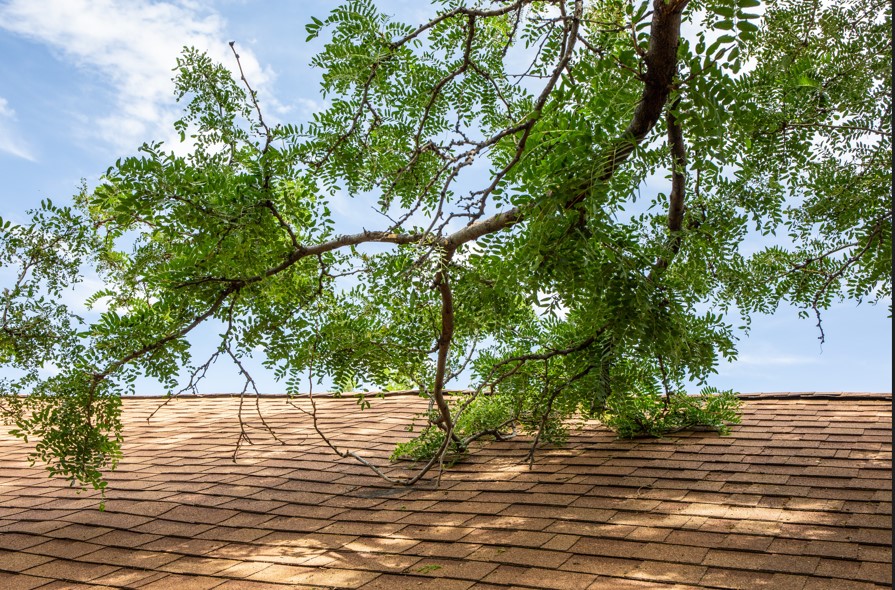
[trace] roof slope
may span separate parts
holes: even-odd
[[[387,589],[419,588],[468,589],[524,588],[585,589],[697,588],[854,589],[889,587],[891,580],[891,399],[756,398],[745,401],[743,422],[728,438],[709,433],[683,433],[661,440],[620,441],[598,424],[573,432],[567,447],[540,452],[532,470],[518,462],[528,448],[520,440],[486,443],[466,461],[446,471],[437,490],[429,482],[412,489],[391,488],[358,463],[338,459],[312,432],[308,418],[279,397],[260,400],[261,413],[286,444],[280,445],[264,434],[252,401],[242,411],[248,434],[257,444],[243,447],[235,464],[231,458],[239,429],[236,398],[178,399],[145,420],[161,401],[131,398],[124,401],[125,458],[111,479],[105,512],[98,511],[95,493],[79,494],[26,462],[27,446],[0,434],[0,588],[108,588],[245,590],[289,587]],[[359,423],[354,399],[319,399],[322,429],[366,456],[385,458],[397,440],[409,437],[404,428],[425,403],[414,396],[375,398]]]

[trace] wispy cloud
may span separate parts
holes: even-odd
[[[4,98],[0,96],[0,152],[6,153],[16,157],[32,161],[36,160],[25,141],[15,129],[14,124],[16,119],[14,110],[9,106],[8,101]]]
[[[234,59],[227,44],[226,24],[223,18],[200,3],[188,0],[176,0],[167,2],[98,0],[12,0],[0,6],[0,28],[47,45],[62,59],[101,77],[114,93],[116,104],[113,111],[91,117],[89,121],[95,135],[114,150],[131,150],[145,140],[173,138],[170,126],[180,112],[173,100],[172,70],[183,46],[193,46],[208,53],[216,61],[235,67]],[[256,90],[264,90],[273,78],[272,70],[261,66],[251,51],[240,47],[240,56],[247,76]]]

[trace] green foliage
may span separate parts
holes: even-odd
[[[741,403],[736,394],[729,390],[719,392],[714,388],[706,387],[696,396],[690,396],[683,392],[675,392],[665,396],[655,388],[643,391],[636,395],[614,395],[609,398],[605,411],[600,418],[605,425],[615,431],[622,438],[649,437],[659,437],[683,430],[702,427],[717,431],[722,434],[729,434],[729,424],[738,424],[740,420],[738,411]]]
[[[330,382],[340,391],[417,388],[434,404],[417,439],[396,448],[395,457],[430,458],[446,441],[440,425],[455,423],[448,453],[461,453],[475,436],[507,433],[510,423],[544,443],[562,443],[573,416],[599,417],[623,436],[656,435],[700,425],[723,431],[736,417],[732,393],[662,396],[711,379],[720,362],[736,358],[735,313],[747,328],[750,316],[790,304],[815,317],[841,298],[880,303],[891,299],[891,7],[877,0],[838,2],[731,0],[562,2],[482,3],[479,9],[449,1],[422,26],[398,22],[367,0],[352,0],[305,27],[309,38],[325,40],[312,65],[321,69],[326,108],[305,122],[273,124],[262,117],[263,96],[205,55],[187,47],[176,64],[175,93],[185,112],[175,128],[188,150],[152,142],[111,166],[97,186],[81,190],[70,209],[44,203],[23,226],[0,221],[0,261],[7,272],[0,302],[0,361],[21,376],[1,381],[0,414],[19,436],[37,441],[33,457],[76,484],[103,487],[102,473],[118,459],[120,399],[142,374],[158,380],[167,391],[194,390],[212,361],[258,355],[291,395]],[[100,317],[87,323],[61,303],[61,294],[91,270],[104,285],[90,300]],[[353,235],[338,229],[332,200],[348,198],[375,205],[368,228]],[[193,359],[188,336],[199,325],[220,326],[218,348],[210,359]],[[443,396],[446,389],[471,372],[476,396]],[[668,190],[644,194],[664,174]],[[750,249],[758,235],[768,247]]]
[[[436,456],[442,447],[446,434],[434,427],[427,427],[416,437],[406,442],[398,443],[390,457],[392,461],[406,460],[413,461],[424,461]],[[449,456],[451,451],[456,452],[456,447],[448,452]]]
[[[103,491],[107,484],[102,475],[104,469],[114,468],[121,455],[120,397],[99,391],[90,400],[66,394],[70,391],[82,391],[88,389],[66,377],[50,378],[27,397],[12,399],[6,419],[15,423],[11,433],[27,441],[31,438],[36,439],[32,464],[38,459],[46,463],[49,474],[67,476],[73,482],[78,481]]]
[[[458,400],[458,404],[466,407],[457,417],[455,432],[463,439],[484,432],[505,432],[510,422],[516,419],[518,415],[510,400],[500,396],[491,395],[478,397],[473,404],[465,405],[470,401],[465,395]]]
[[[445,448],[445,456],[453,461],[467,451],[469,437],[477,437],[486,432],[489,439],[504,436],[518,418],[517,410],[502,396],[478,396],[473,399],[471,395],[463,395],[452,401],[452,406],[456,409],[463,408],[463,411],[456,414],[457,418],[452,433],[452,442]],[[437,455],[444,444],[446,433],[431,424],[427,423],[418,436],[406,442],[398,443],[390,458],[393,461],[401,460],[426,461]],[[428,423],[437,418],[437,414],[423,414]]]

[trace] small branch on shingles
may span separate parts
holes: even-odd
[[[506,441],[516,436],[515,424],[518,418],[514,417],[505,421],[495,428],[481,431],[462,439],[461,444],[461,448],[466,448],[472,442],[486,436],[493,436],[496,441]],[[512,430],[508,433],[502,431],[509,427]]]
[[[225,350],[237,367],[245,379],[244,385],[239,397],[238,419],[240,428],[240,433],[233,454],[232,459],[235,463],[242,441],[251,445],[253,443],[248,435],[245,421],[243,419],[243,410],[244,398],[250,387],[255,395],[255,411],[263,426],[263,429],[282,445],[287,444],[276,433],[273,429],[267,422],[261,410],[260,403],[260,393],[254,379],[245,367],[238,356],[233,352],[228,342],[225,346]]]
[[[443,462],[443,456],[451,440],[452,431],[449,431],[440,449],[417,474],[410,478],[403,479],[391,477],[371,462],[354,451],[339,449],[321,429],[319,424],[316,400],[313,391],[314,368],[317,345],[316,339],[312,346],[308,372],[309,389],[308,398],[312,409],[308,411],[295,403],[290,399],[286,399],[288,404],[311,418],[313,428],[322,441],[334,452],[342,458],[352,458],[370,469],[377,475],[386,481],[395,485],[410,486],[418,482],[438,462]]]
[[[562,391],[575,382],[589,374],[598,365],[594,364],[588,364],[583,370],[558,386],[551,395],[549,399],[544,413],[541,418],[536,434],[525,460],[529,463],[529,469],[533,469],[534,457],[543,431],[546,426],[553,408],[553,404]],[[546,366],[545,369],[545,392],[547,388],[546,383]]]

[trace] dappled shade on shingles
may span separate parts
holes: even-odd
[[[570,589],[807,588],[854,589],[888,587],[891,581],[891,400],[885,396],[836,396],[769,396],[746,399],[742,424],[728,438],[705,432],[680,433],[666,438],[622,441],[594,422],[572,430],[567,447],[542,449],[531,469],[522,462],[528,449],[523,441],[485,442],[467,458],[446,470],[437,489],[430,479],[411,489],[392,487],[358,463],[337,458],[315,435],[307,418],[280,398],[264,398],[259,408],[286,445],[267,437],[257,416],[243,415],[255,445],[243,446],[235,464],[231,454],[239,431],[235,397],[185,398],[172,402],[147,422],[159,399],[125,399],[125,457],[111,477],[105,512],[99,512],[96,492],[78,493],[26,461],[27,446],[4,434],[0,440],[0,587],[38,588],[52,584],[150,588],[257,589],[284,587],[457,589],[515,587]],[[405,428],[426,403],[413,395],[371,399],[372,407],[360,413],[354,399],[319,399],[321,427],[345,448],[354,449],[397,475],[409,466],[387,464],[395,443],[411,436]]]

